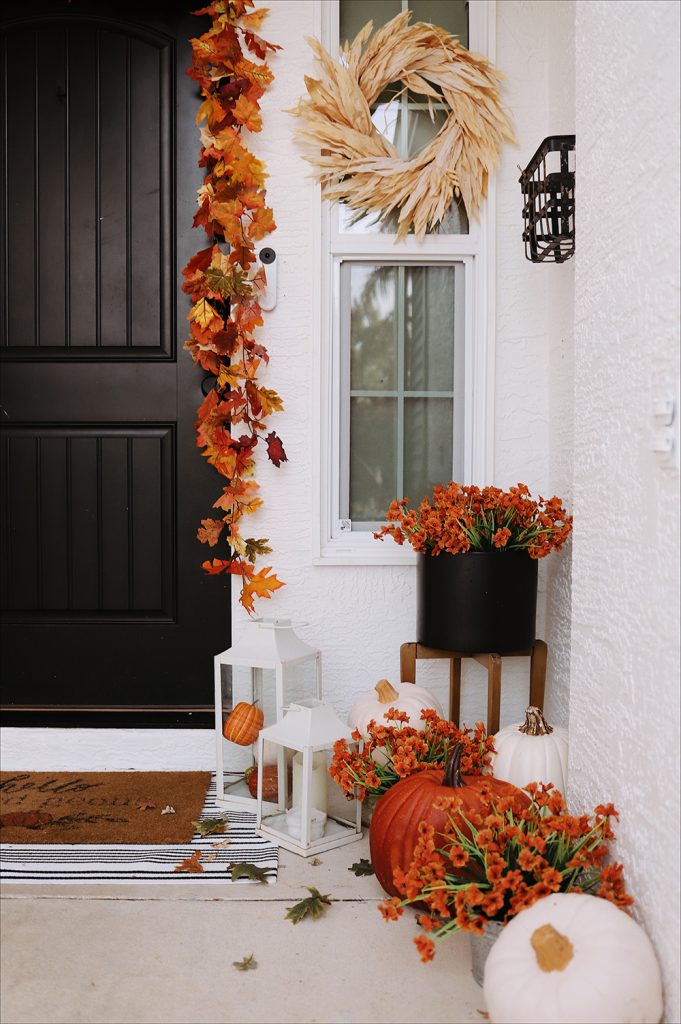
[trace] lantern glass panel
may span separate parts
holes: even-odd
[[[294,703],[299,703],[319,696],[317,689],[317,658],[312,658],[303,662],[298,662],[284,666],[284,706]]]
[[[275,673],[274,669],[259,669],[241,666],[231,666],[231,681],[223,686],[223,729],[230,714],[239,703],[255,705],[264,712],[264,726],[272,724],[276,721]],[[238,744],[224,738],[224,732],[222,741],[223,753],[225,798],[237,796],[252,799],[252,795],[244,779],[245,772],[255,764],[256,742],[245,745]]]

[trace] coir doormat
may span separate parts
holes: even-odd
[[[0,777],[0,842],[27,844],[140,844],[164,845],[190,842],[195,832],[194,822],[200,818],[211,779],[211,772],[113,772],[91,773],[56,772],[1,772]]]
[[[0,880],[3,884],[16,883],[64,884],[69,883],[114,883],[127,884],[144,883],[243,884],[276,883],[278,868],[278,847],[256,833],[256,814],[228,808],[217,799],[215,777],[212,778],[200,819],[219,819],[220,827],[213,832],[205,827],[195,833],[188,844],[40,844],[4,843],[0,848]]]

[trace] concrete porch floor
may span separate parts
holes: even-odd
[[[411,940],[418,928],[408,914],[398,923],[385,924],[375,907],[383,896],[374,876],[356,878],[347,868],[361,857],[368,857],[368,839],[321,855],[322,865],[315,867],[282,849],[278,881],[275,886],[215,884],[204,887],[190,883],[153,885],[4,885],[1,908],[2,997],[0,1014],[3,1024],[129,1024],[229,1024],[279,1022],[306,1024],[361,1024],[365,1022],[463,1022],[484,1020],[484,996],[470,974],[469,936],[460,934],[440,946],[434,962],[422,964]],[[286,908],[307,895],[308,884],[338,899],[323,918],[294,925],[284,917]],[[231,963],[254,952],[259,967],[255,971],[238,972]]]

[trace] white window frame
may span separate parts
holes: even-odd
[[[313,563],[320,565],[388,565],[413,564],[417,558],[409,546],[399,547],[390,538],[378,543],[368,531],[343,532],[339,526],[340,430],[340,336],[339,281],[341,260],[349,260],[441,265],[461,262],[465,265],[464,418],[464,483],[488,484],[493,477],[495,317],[495,181],[492,175],[479,221],[471,217],[468,234],[429,235],[420,243],[411,235],[396,245],[387,234],[377,246],[377,236],[337,232],[337,212],[317,191],[311,219],[311,247],[313,266],[321,268],[313,283],[314,424],[317,428],[313,486]],[[469,48],[495,60],[496,0],[469,0]],[[331,53],[338,49],[339,0],[315,0],[315,33]]]

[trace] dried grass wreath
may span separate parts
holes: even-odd
[[[488,173],[498,163],[502,142],[515,139],[510,119],[500,100],[501,75],[486,58],[470,52],[445,30],[421,21],[409,26],[410,11],[402,12],[372,35],[371,21],[362,29],[351,44],[346,43],[340,50],[341,61],[333,59],[316,39],[307,39],[321,64],[321,79],[304,78],[308,93],[291,112],[306,123],[295,132],[305,147],[305,159],[313,165],[325,199],[344,202],[360,215],[380,211],[382,220],[398,209],[397,240],[406,236],[412,224],[417,238],[434,229],[443,218],[454,197],[461,196],[468,215],[476,216],[487,192]],[[370,109],[386,86],[395,81],[426,98],[433,118],[432,101],[446,104],[449,116],[435,138],[411,159],[402,159],[393,144],[373,125]]]

